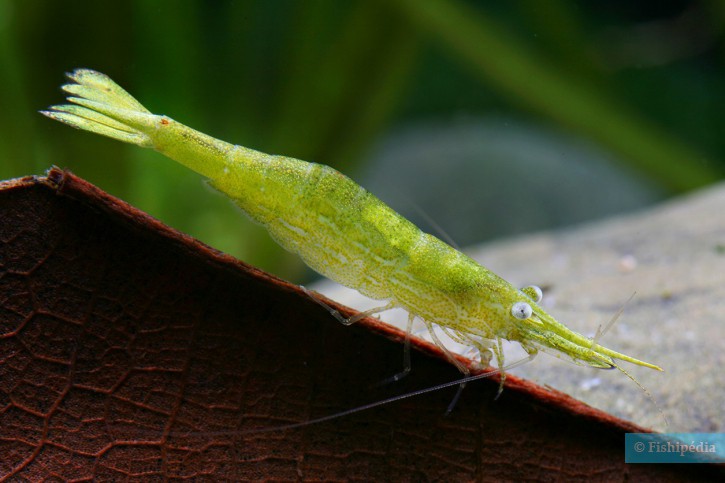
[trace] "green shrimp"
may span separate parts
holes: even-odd
[[[489,363],[494,354],[502,374],[501,387],[505,376],[501,340],[517,341],[532,359],[540,351],[566,356],[577,363],[598,368],[617,368],[638,384],[615,360],[622,361],[662,371],[659,367],[604,347],[558,322],[540,306],[541,292],[537,287],[516,288],[469,257],[435,237],[422,231],[369,192],[333,168],[288,157],[270,155],[219,140],[194,130],[163,115],[154,115],[106,75],[88,69],[78,69],[67,76],[74,82],[63,86],[71,104],[52,106],[44,115],[72,126],[143,147],[152,148],[208,178],[212,186],[232,199],[252,220],[263,225],[280,245],[301,257],[307,265],[324,276],[374,299],[387,301],[385,305],[348,319],[335,315],[344,322],[351,323],[367,315],[398,307],[409,313],[408,329],[416,317],[425,323],[433,339],[464,373],[469,372],[440,342],[432,329],[436,324],[455,340],[478,349],[483,363]]]

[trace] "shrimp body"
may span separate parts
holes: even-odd
[[[250,218],[264,226],[275,240],[286,249],[297,254],[315,271],[372,298],[389,300],[388,306],[400,307],[429,324],[437,324],[458,340],[489,354],[494,351],[501,367],[500,339],[516,341],[531,355],[541,350],[567,356],[579,363],[604,368],[619,367],[614,358],[661,371],[657,366],[605,348],[558,322],[538,305],[537,297],[529,290],[520,290],[462,253],[435,237],[424,232],[349,178],[328,166],[281,156],[273,156],[215,139],[164,116],[152,114],[107,76],[91,70],[79,69],[68,75],[74,83],[63,86],[72,104],[51,107],[42,113],[72,126],[145,147],[151,147],[208,178],[211,185],[231,198]]]

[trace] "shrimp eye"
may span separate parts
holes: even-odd
[[[533,312],[531,307],[528,303],[524,302],[516,302],[511,308],[511,312],[514,317],[518,319],[524,320],[530,317]]]
[[[534,285],[530,285],[521,289],[523,293],[530,297],[534,302],[538,303],[542,300],[543,296],[543,292],[539,287]]]

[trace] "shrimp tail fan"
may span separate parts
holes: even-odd
[[[40,112],[44,115],[76,128],[103,135],[114,139],[144,147],[153,147],[152,137],[158,117],[150,112],[132,96],[106,75],[89,69],[77,69],[66,75],[71,82],[61,87],[68,95],[67,100],[69,104],[57,105]]]

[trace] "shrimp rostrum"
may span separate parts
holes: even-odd
[[[409,325],[416,316],[431,330],[436,324],[454,339],[477,349],[487,364],[495,354],[499,368],[503,369],[502,339],[518,342],[531,358],[540,350],[567,357],[578,363],[599,368],[616,368],[629,375],[616,361],[622,361],[659,370],[657,366],[601,346],[596,341],[573,331],[557,321],[540,306],[541,292],[536,287],[516,288],[469,257],[435,237],[422,231],[369,192],[333,168],[288,157],[270,155],[219,140],[192,129],[166,116],[153,114],[104,74],[79,68],[67,76],[73,82],[63,86],[70,104],[54,106],[42,114],[71,126],[144,147],[152,148],[208,178],[212,186],[228,196],[253,220],[263,225],[282,247],[297,254],[316,272],[372,298],[387,301],[385,305],[366,314],[398,307],[409,312]],[[442,348],[452,361],[457,362],[446,349]],[[434,342],[441,344],[432,331]]]

